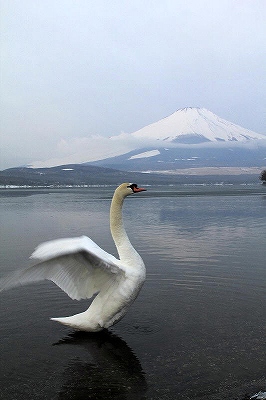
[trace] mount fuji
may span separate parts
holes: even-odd
[[[171,115],[131,133],[122,133],[111,137],[99,136],[78,137],[68,140],[62,140],[59,144],[58,149],[62,156],[54,159],[33,162],[29,167],[36,168],[44,168],[70,164],[86,164],[129,171],[158,171],[177,170],[189,168],[212,167],[266,167],[266,136],[241,127],[237,125],[219,117],[205,108],[199,108],[187,107],[176,111]]]
[[[110,143],[123,141],[132,145],[131,150],[122,154],[96,161],[94,165],[102,166],[125,170],[144,171],[158,171],[190,168],[213,167],[261,167],[266,165],[266,136],[241,127],[237,125],[219,117],[205,108],[193,108],[189,107],[178,110],[169,116],[129,134],[124,133],[110,138]]]
[[[177,110],[176,112],[167,117],[145,127],[131,134],[132,137],[142,139],[146,138],[170,142],[188,144],[196,144],[204,142],[237,141],[243,142],[248,140],[265,139],[265,136],[246,129],[239,126],[219,117],[210,111],[204,108],[192,108],[190,107]]]

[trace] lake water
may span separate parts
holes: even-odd
[[[113,399],[152,400],[199,399],[226,400],[245,399],[260,390],[266,390],[265,368],[266,322],[265,292],[266,286],[266,185],[244,185],[148,187],[148,191],[127,198],[124,205],[125,225],[132,243],[144,259],[147,269],[147,279],[139,296],[123,319],[107,332],[95,334],[79,333],[50,320],[49,317],[67,316],[85,310],[90,301],[73,301],[52,283],[47,282],[14,289],[1,293],[1,335],[0,346],[1,362],[0,381],[1,385],[0,398],[5,400],[16,399],[93,399],[106,400]],[[107,251],[117,255],[109,230],[109,208],[113,187],[80,189],[16,189],[0,191],[1,250],[0,259],[0,276],[28,265],[28,257],[39,243],[60,237],[89,236]]]

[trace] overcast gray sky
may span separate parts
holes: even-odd
[[[265,115],[266,77],[266,0],[260,0],[55,0],[1,0],[1,157],[0,169],[61,156],[72,146],[62,146],[62,143],[82,143],[83,138],[92,135],[111,136],[123,132],[132,132],[171,114],[179,108],[188,107],[205,107],[221,117],[259,133],[266,133]]]

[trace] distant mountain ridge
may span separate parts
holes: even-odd
[[[0,172],[0,185],[15,185],[19,186],[23,185],[36,186],[55,186],[74,185],[78,186],[95,185],[116,185],[128,180],[136,180],[142,178],[143,174],[135,173],[130,173],[123,171],[119,171],[108,168],[99,167],[90,165],[74,164],[67,165],[63,165],[47,168],[31,168],[25,167],[11,168],[1,171]]]
[[[0,171],[0,188],[33,187],[44,188],[77,187],[83,187],[103,185],[116,186],[124,182],[135,182],[144,185],[162,185],[187,184],[212,183],[223,182],[227,183],[252,182],[257,182],[261,171],[254,171],[251,173],[243,171],[243,174],[239,174],[236,170],[231,173],[218,169],[212,169],[211,173],[206,174],[206,170],[203,169],[197,173],[190,173],[184,169],[184,173],[172,174],[127,172],[108,168],[104,168],[90,165],[71,164],[47,168],[32,168],[24,167],[12,168]],[[2,190],[0,196],[5,194],[5,189]]]

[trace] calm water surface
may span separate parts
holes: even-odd
[[[234,186],[197,186],[149,187],[147,192],[127,198],[124,205],[125,224],[132,242],[143,258],[147,268],[147,280],[139,296],[123,320],[103,334],[91,334],[79,333],[51,321],[49,317],[68,316],[88,308],[89,301],[73,301],[52,283],[47,282],[10,290],[1,294],[1,336],[0,347],[1,361],[0,380],[1,384],[0,399],[100,399],[148,399],[210,399],[219,400],[242,399],[260,390],[266,390],[265,370],[266,364],[265,344],[266,324],[265,291],[266,287],[265,243],[266,229],[266,187],[260,185]],[[38,243],[55,238],[88,235],[107,251],[117,255],[109,230],[109,207],[113,188],[97,188],[58,190],[0,190],[1,247],[0,262],[0,276],[28,265],[28,257]]]

